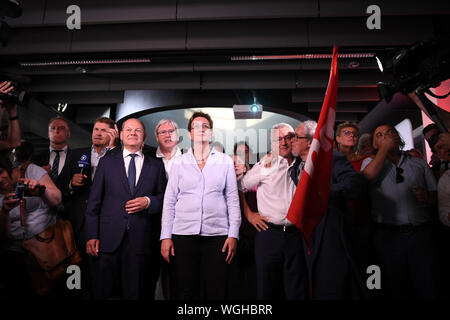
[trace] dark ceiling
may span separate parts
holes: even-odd
[[[23,15],[16,19],[5,19],[11,28],[8,44],[0,48],[0,71],[28,76],[32,80],[26,89],[36,98],[35,107],[21,111],[31,120],[24,125],[25,136],[45,136],[45,132],[38,128],[38,122],[51,116],[51,107],[60,102],[68,102],[69,106],[66,116],[72,120],[80,138],[85,137],[92,122],[78,122],[81,110],[93,110],[92,115],[98,115],[107,107],[111,107],[113,118],[116,104],[123,102],[125,90],[174,90],[186,92],[186,105],[193,105],[200,99],[204,106],[227,106],[252,103],[254,95],[265,107],[286,112],[296,112],[317,119],[329,77],[330,59],[305,59],[233,61],[232,56],[320,54],[331,54],[333,45],[338,45],[340,54],[351,53],[363,53],[376,54],[409,45],[415,42],[449,34],[450,1],[400,1],[264,0],[112,0],[108,1],[22,0]],[[341,58],[339,62],[339,86],[337,112],[337,121],[349,120],[361,121],[380,101],[376,83],[384,79],[373,58]],[[99,64],[80,63],[69,65],[24,66],[23,63],[61,61],[119,59],[149,58],[150,62],[141,63]],[[81,8],[81,30],[69,30],[65,24],[69,16],[65,10],[74,3]],[[368,5],[377,4],[381,10],[381,30],[369,30],[365,24],[370,15],[366,12]]]

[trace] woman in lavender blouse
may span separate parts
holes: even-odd
[[[230,263],[235,255],[241,219],[237,184],[233,161],[229,156],[210,147],[210,142],[212,135],[213,122],[208,114],[196,111],[191,117],[188,124],[189,135],[192,141],[192,148],[186,153],[175,159],[170,173],[164,199],[161,235],[161,254],[170,265],[171,298],[179,300],[204,299],[226,299],[227,276]]]

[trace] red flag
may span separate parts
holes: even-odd
[[[330,187],[331,172],[334,132],[334,128],[336,109],[337,87],[338,76],[337,73],[337,47],[335,46],[333,52],[329,82],[312,144],[303,171],[294,196],[288,212],[287,219],[301,230],[309,248],[311,235],[327,210]]]

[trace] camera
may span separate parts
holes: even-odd
[[[415,43],[408,48],[404,48],[397,52],[390,52],[382,56],[377,56],[378,63],[382,72],[393,75],[393,81],[389,83],[378,82],[379,94],[389,102],[393,95],[397,92],[401,92],[406,95],[421,86],[430,87],[437,87],[443,81],[450,77],[450,41],[447,39],[436,39],[427,42],[423,41]]]
[[[15,186],[15,194],[14,198],[18,199],[22,199],[24,196],[26,197],[30,197],[39,196],[37,197],[43,196],[45,191],[46,187],[42,185],[36,185],[34,189],[29,189],[28,185],[20,182],[17,182]]]
[[[18,82],[7,79],[1,79],[0,77],[0,82],[6,81],[10,81],[12,87],[13,85],[14,89],[8,93],[4,93],[0,92],[0,99],[9,104],[13,104],[24,105],[28,100],[28,95],[26,91],[22,89],[19,83]]]

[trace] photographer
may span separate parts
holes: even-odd
[[[0,214],[8,227],[6,238],[0,243],[0,261],[2,261],[0,268],[1,282],[3,282],[5,287],[5,292],[0,294],[9,298],[31,297],[30,284],[24,259],[25,254],[22,248],[22,240],[29,239],[42,232],[56,223],[56,217],[48,207],[58,205],[61,201],[61,193],[56,187],[48,175],[45,170],[33,164],[29,164],[26,169],[24,174],[24,178],[20,179],[20,168],[13,168],[9,160],[2,157],[0,160],[0,200],[2,204]],[[15,192],[15,183],[17,182],[24,185],[24,197],[25,201],[20,199],[20,195]],[[25,205],[25,222],[23,227],[21,223],[20,206]],[[37,196],[37,185],[46,187],[42,192]],[[27,196],[32,194],[36,194],[35,196]]]
[[[6,140],[0,140],[0,150],[7,150],[15,148],[19,146],[21,137],[20,134],[20,129],[17,112],[17,105],[13,104],[7,103],[0,99],[0,118],[1,116],[1,112],[3,107],[5,107],[8,113],[9,117],[8,135]],[[0,93],[5,94],[11,92],[14,88],[9,81],[4,81],[0,83]]]

